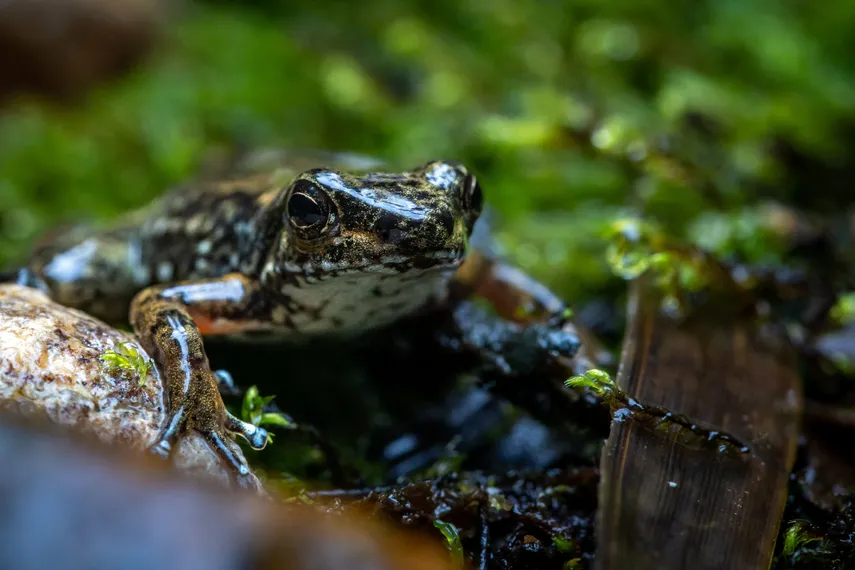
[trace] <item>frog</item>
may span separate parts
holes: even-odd
[[[496,254],[484,222],[485,198],[479,181],[469,168],[457,160],[429,160],[407,168],[394,168],[375,158],[341,152],[276,149],[242,154],[164,191],[151,202],[102,225],[75,225],[48,233],[34,245],[26,259],[0,275],[0,279],[39,289],[57,302],[113,324],[129,326],[165,380],[167,420],[150,452],[169,458],[177,438],[193,429],[230,469],[238,486],[248,486],[250,468],[236,449],[238,436],[254,449],[265,448],[268,430],[243,421],[227,411],[221,393],[226,374],[211,369],[204,339],[214,336],[254,341],[280,342],[324,337],[342,341],[428,314],[449,314],[458,324],[456,337],[443,340],[449,350],[471,349],[502,375],[511,375],[515,364],[502,353],[503,347],[528,343],[539,353],[571,363],[581,361],[579,336],[568,316],[567,305],[552,291]],[[492,306],[489,315],[475,306],[477,298]]]

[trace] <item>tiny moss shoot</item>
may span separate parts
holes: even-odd
[[[847,292],[839,296],[835,304],[830,311],[830,315],[833,320],[840,325],[846,325],[855,322],[855,292]]]
[[[855,364],[848,354],[837,352],[831,354],[829,358],[834,367],[840,372],[848,376],[855,376]]]
[[[273,425],[283,427],[287,429],[292,429],[296,428],[296,424],[282,413],[265,412],[265,408],[272,402],[275,396],[268,396],[264,397],[260,395],[257,386],[252,386],[245,393],[241,409],[241,416],[243,420],[256,426],[267,425]],[[272,443],[273,439],[273,435],[269,433],[267,443]]]
[[[607,372],[597,369],[591,369],[580,375],[575,376],[565,381],[565,385],[571,388],[578,389],[589,389],[606,403],[611,406],[618,402],[613,398],[616,388],[614,382]]]
[[[558,551],[563,553],[567,553],[572,552],[576,549],[573,540],[567,538],[562,536],[553,536],[553,544]]]
[[[308,505],[312,505],[316,503],[311,497],[309,497],[304,489],[300,489],[283,498],[283,502],[288,503],[297,503],[297,502]]]
[[[802,521],[797,521],[792,522],[787,529],[782,550],[784,556],[791,556],[808,544],[821,539],[810,535],[807,529],[807,525]]]
[[[459,569],[464,568],[463,549],[458,530],[454,524],[436,519],[433,525],[442,533],[446,540],[448,549],[450,553],[454,566]]]
[[[116,350],[108,350],[100,356],[99,360],[107,365],[110,369],[119,370],[130,371],[137,374],[139,378],[139,386],[143,386],[147,383],[153,367],[152,361],[145,355],[139,351],[132,343],[127,342],[123,342],[117,345]]]
[[[833,322],[842,327],[850,325],[855,322],[855,292],[847,292],[841,294],[837,299],[834,305],[829,312],[829,316]],[[848,376],[855,376],[855,363],[850,356],[844,352],[835,352],[829,355],[830,364],[840,372]]]
[[[424,479],[433,479],[442,477],[446,475],[460,471],[466,456],[456,449],[457,443],[456,439],[447,445],[443,455],[436,460],[424,473]]]
[[[487,501],[488,505],[492,510],[497,511],[501,511],[508,512],[512,511],[514,507],[507,498],[497,493],[488,494]]]

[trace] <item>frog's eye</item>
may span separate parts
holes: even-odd
[[[319,204],[309,196],[305,194],[294,194],[289,201],[288,206],[288,213],[293,223],[298,227],[305,228],[313,226],[324,221],[323,213]]]
[[[466,209],[477,214],[480,213],[483,206],[483,194],[479,183],[473,175],[469,174],[466,181],[465,200]]]
[[[290,196],[287,203],[287,214],[292,226],[303,232],[314,233],[323,229],[327,224],[331,211],[329,197],[318,185],[310,181],[301,179],[295,182]]]

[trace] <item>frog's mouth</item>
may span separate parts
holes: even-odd
[[[333,276],[363,274],[372,274],[395,275],[412,272],[436,270],[454,270],[462,264],[465,254],[464,250],[441,250],[432,252],[421,252],[416,255],[408,256],[397,254],[383,255],[373,259],[369,258],[350,259],[344,262],[332,262],[328,260],[318,260],[308,261],[302,264],[290,262],[286,263],[284,269],[289,273],[318,278]]]

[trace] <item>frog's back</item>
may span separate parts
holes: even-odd
[[[139,241],[143,258],[149,272],[149,283],[163,283],[215,277],[236,271],[250,271],[248,265],[258,234],[259,214],[269,202],[273,200],[287,180],[278,180],[267,173],[216,181],[197,181],[172,190],[148,207],[120,221],[120,227],[131,228]]]
[[[270,174],[257,174],[218,181],[199,180],[170,189],[151,204],[126,214],[105,227],[75,226],[52,232],[41,239],[34,249],[27,263],[27,278],[18,280],[46,290],[57,301],[67,306],[78,308],[110,322],[124,322],[131,299],[139,291],[151,285],[217,276],[244,269],[255,245],[257,213],[281,186]]]

